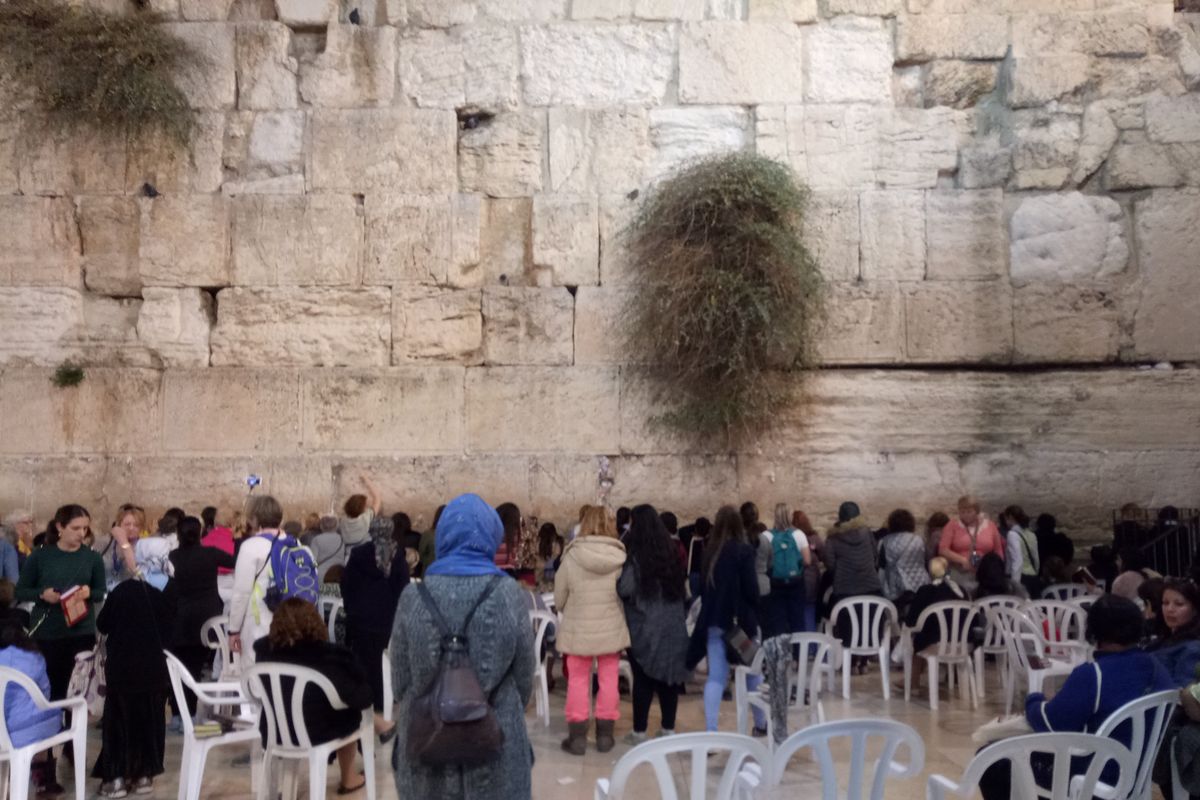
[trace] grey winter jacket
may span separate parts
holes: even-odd
[[[686,629],[686,614],[683,600],[670,602],[657,595],[650,601],[641,596],[639,590],[640,576],[636,564],[627,561],[618,581],[617,590],[624,603],[625,617],[631,639],[631,650],[633,657],[650,678],[672,685],[684,683],[689,673],[685,665],[690,639]]]
[[[882,589],[878,574],[876,557],[877,547],[873,532],[861,516],[832,527],[827,536],[822,558],[827,567],[833,571],[833,596],[838,597],[881,593]]]

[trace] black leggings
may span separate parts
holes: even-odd
[[[662,719],[661,727],[665,730],[674,730],[678,703],[679,688],[649,677],[631,655],[629,660],[633,675],[632,697],[634,721],[633,728],[636,733],[645,733],[648,727],[649,712],[654,695],[658,695]]]
[[[94,634],[48,639],[37,639],[36,642],[45,660],[51,691],[50,700],[60,700],[65,698],[74,666],[76,654],[94,649],[96,639]]]
[[[182,662],[192,678],[199,682],[202,678],[202,672],[205,666],[213,662],[213,651],[204,645],[177,645],[171,648],[171,652]],[[196,713],[197,699],[194,693],[184,686],[184,691],[187,701],[187,710],[189,715],[194,717]],[[172,712],[175,716],[182,716],[173,690],[168,692],[168,697]]]

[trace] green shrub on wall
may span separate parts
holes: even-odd
[[[796,376],[785,371],[811,364],[813,329],[821,311],[822,279],[799,230],[808,195],[786,166],[759,156],[737,152],[696,162],[661,183],[648,197],[628,232],[633,269],[645,283],[630,294],[623,332],[625,359],[647,371],[661,412],[652,419],[686,436],[738,435],[763,428],[775,414],[796,400]]]
[[[140,136],[159,133],[184,146],[190,141],[194,120],[186,98],[172,78],[176,70],[196,57],[188,46],[165,30],[151,14],[116,15],[92,9],[70,7],[56,0],[0,0],[0,65],[11,78],[4,87],[32,99],[51,125],[66,128],[90,128],[106,134]]]

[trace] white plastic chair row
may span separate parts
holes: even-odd
[[[843,599],[834,606],[830,615],[828,631],[832,633],[836,632],[839,621],[845,617],[850,628],[849,644],[840,647],[842,655],[842,690],[844,698],[850,699],[850,681],[852,658],[857,657],[875,657],[879,659],[884,699],[890,699],[890,667],[891,635],[899,630],[898,614],[894,604],[883,598],[872,596],[856,596]]]
[[[340,598],[327,595],[320,595],[318,598],[318,608],[327,624],[328,636],[329,641],[333,642],[337,640],[335,635],[336,625],[339,615],[344,614],[344,601]]]
[[[1008,646],[1001,629],[995,622],[988,610],[1000,607],[1018,609],[1026,602],[1023,598],[1012,595],[995,595],[976,600],[975,604],[983,614],[985,622],[983,640],[975,649],[974,656],[977,692],[981,698],[986,695],[985,684],[985,660],[988,655],[993,656],[1002,675],[1006,674],[1008,667]]]
[[[1040,625],[1036,623],[1022,610],[1000,607],[988,611],[994,625],[998,626],[1008,649],[1007,668],[1004,673],[1006,713],[1011,715],[1015,696],[1017,680],[1022,674],[1025,678],[1029,692],[1041,692],[1047,678],[1064,677],[1070,673],[1077,664],[1073,662],[1052,657]]]
[[[236,655],[231,651],[228,634],[228,616],[216,616],[207,620],[201,628],[200,636],[203,644],[215,652],[216,665],[214,678],[220,680],[223,676],[226,680],[237,673]]]
[[[1047,645],[1047,649],[1051,656],[1076,664],[1084,663],[1090,659],[1093,647],[1085,641],[1086,611],[1079,603],[1059,600],[1039,600],[1028,602],[1021,607],[1022,611],[1040,626]]]
[[[937,711],[939,706],[939,668],[944,665],[950,669],[950,686],[952,690],[956,671],[961,686],[967,690],[973,708],[977,708],[979,697],[975,665],[972,660],[971,643],[971,629],[981,611],[979,607],[969,601],[949,601],[932,604],[920,614],[913,629],[904,628],[903,639],[905,701],[911,698],[912,665],[916,657],[924,658],[927,664],[929,693],[931,709]],[[913,631],[922,631],[928,621],[933,621],[938,629],[938,638],[932,653],[914,653]]]
[[[544,725],[548,727],[550,723],[550,710],[547,667],[545,659],[540,656],[545,638],[550,626],[559,624],[557,618],[554,614],[547,611],[530,611],[530,618],[535,630],[533,656],[535,664],[534,677],[534,692],[537,715],[542,719]]]
[[[1062,601],[1067,601],[1079,597],[1091,594],[1090,590],[1084,584],[1072,583],[1060,583],[1048,586],[1042,591],[1041,596],[1044,599]]]
[[[70,727],[51,736],[20,747],[14,747],[4,715],[0,713],[0,797],[8,796],[13,800],[28,800],[30,787],[32,760],[35,754],[60,744],[71,744],[73,757],[76,800],[84,800],[87,763],[86,755],[87,715],[86,701],[79,697],[52,702],[47,700],[35,682],[22,672],[8,667],[0,667],[0,706],[10,690],[26,692],[38,710],[71,711]]]
[[[820,697],[822,686],[822,673],[832,666],[836,642],[831,636],[819,633],[796,633],[789,636],[789,648],[799,648],[799,658],[792,660],[785,689],[789,700],[788,709],[808,709],[810,725],[825,722],[824,709]],[[750,666],[737,666],[734,670],[734,695],[736,715],[736,729],[739,734],[748,734],[750,709],[755,706],[766,713],[768,747],[774,742],[770,703],[770,687],[765,682],[751,692],[748,682],[750,675],[763,675],[764,652],[761,648]]]

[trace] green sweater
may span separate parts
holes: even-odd
[[[98,604],[103,600],[106,584],[102,557],[85,546],[74,552],[67,552],[56,546],[48,546],[36,550],[29,556],[21,572],[16,590],[17,602],[35,601],[31,616],[31,625],[35,627],[34,639],[57,639],[96,633],[95,620]],[[49,587],[61,593],[73,585],[90,585],[90,613],[72,627],[67,626],[60,604],[49,604],[41,599],[41,594]]]

